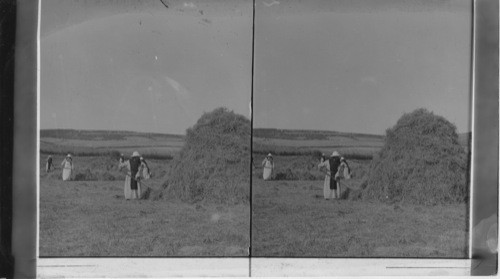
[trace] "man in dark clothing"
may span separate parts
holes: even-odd
[[[335,153],[334,153],[329,159],[330,171],[331,175],[330,176],[330,189],[337,190],[339,186],[336,178],[335,175],[337,172],[341,162],[338,153],[334,157]]]
[[[137,174],[139,170],[139,168],[141,164],[140,157],[136,156],[132,156],[130,160],[131,180],[130,188],[133,190],[137,190],[138,189],[137,184]]]
[[[47,159],[46,166],[46,172],[50,172],[52,168],[53,164],[52,160],[52,156],[49,155]]]
[[[330,157],[330,158],[326,160],[322,158],[318,166],[320,170],[324,166],[327,170],[324,181],[323,192],[325,200],[334,199],[340,198],[340,185],[338,181],[336,176],[340,165],[341,164],[340,159],[340,154],[335,150]]]

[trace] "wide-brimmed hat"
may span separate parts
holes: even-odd
[[[134,151],[132,155],[132,157],[140,157],[140,154],[136,151]]]
[[[65,156],[71,158],[72,157],[71,154],[67,154],[67,156]]]
[[[268,157],[272,157],[272,154],[270,153],[266,156]]]
[[[334,151],[331,155],[331,157],[340,157],[340,154],[336,151]]]

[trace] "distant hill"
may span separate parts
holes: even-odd
[[[334,150],[339,152],[348,159],[371,159],[373,155],[383,146],[385,137],[386,136],[380,135],[357,133],[348,133],[335,131],[313,130],[297,130],[266,128],[253,129],[253,154],[265,154],[270,153],[278,155],[290,156],[303,155],[331,154]]]
[[[127,131],[84,130],[60,129],[45,129],[40,131],[40,152],[46,154],[65,154],[69,153],[79,156],[99,156],[108,155],[115,156],[121,153],[129,155],[134,151],[138,151],[142,155],[148,158],[169,159],[183,147],[185,136],[183,135],[152,133],[147,133]]]
[[[157,133],[148,133],[128,131],[118,131],[96,130],[85,130],[63,129],[40,129],[40,138],[51,138],[68,139],[91,140],[126,140],[127,137],[136,137],[155,138],[155,139],[164,137],[169,139],[174,138],[183,139],[184,135],[167,134]]]
[[[385,141],[385,135],[381,135],[358,133],[350,133],[334,131],[310,130],[298,130],[267,128],[255,128],[253,131],[253,153],[258,154],[265,154],[270,153],[280,155],[303,155],[319,153],[330,154],[334,149],[349,158],[366,159],[371,159],[373,155],[381,149]],[[461,133],[459,136],[459,142],[468,152],[470,145],[471,133]]]
[[[331,137],[336,137],[343,136],[341,137],[362,138],[370,138],[378,140],[383,140],[385,136],[383,135],[368,134],[362,133],[350,133],[334,131],[318,130],[303,130],[305,129],[297,130],[287,129],[265,128],[253,128],[253,136],[261,138],[291,139],[295,139],[299,140],[310,139],[326,140]]]

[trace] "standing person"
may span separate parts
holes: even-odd
[[[345,179],[346,180],[351,178],[351,171],[349,166],[347,162],[344,157],[341,157],[340,159],[340,163],[337,171],[335,175],[335,179],[337,182],[337,197],[340,198],[341,192],[341,185],[340,181],[341,179]]]
[[[140,160],[140,156],[138,152],[134,151],[131,158],[126,161],[122,158],[120,158],[119,169],[126,168],[127,172],[124,187],[124,195],[126,200],[133,199],[140,199],[141,195],[141,188],[140,177],[143,167]]]
[[[143,168],[142,175],[145,180],[150,179],[151,175],[150,169],[147,163],[142,156],[140,158],[141,164]]]
[[[324,196],[325,200],[329,200],[330,198],[335,199],[340,198],[340,188],[338,182],[332,174],[336,174],[338,170],[340,163],[340,154],[336,151],[334,151],[329,159],[325,159],[321,158],[321,161],[317,168],[321,169],[322,167],[326,167],[326,173],[324,183]]]
[[[47,173],[50,172],[53,165],[53,162],[52,157],[53,156],[49,155],[46,161],[46,171]]]
[[[350,179],[351,177],[351,170],[349,166],[349,165],[344,157],[341,157],[340,162],[341,162],[338,170],[338,174],[339,178],[344,179]]]
[[[270,180],[271,178],[274,167],[274,163],[273,158],[271,153],[270,152],[264,160],[263,159],[262,165],[264,169],[263,170],[263,179],[266,180]]]
[[[61,164],[62,168],[63,166],[63,170],[62,177],[63,181],[67,181],[71,179],[71,175],[74,168],[73,161],[72,163],[72,158],[71,154],[68,154]]]

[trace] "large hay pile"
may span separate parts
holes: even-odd
[[[250,175],[249,171],[250,163],[251,126],[248,119],[224,108],[219,108],[203,115],[192,128],[188,129],[186,133],[186,143],[178,155],[173,159],[171,168],[166,177],[161,196],[169,198],[176,198],[188,202],[205,201],[219,203],[245,203],[249,201],[250,185]]]
[[[428,205],[464,202],[468,199],[468,156],[459,142],[455,126],[443,117],[435,115],[425,109],[418,109],[410,113],[405,114],[399,119],[396,125],[386,131],[386,142],[379,154],[373,160],[368,173],[362,185],[364,189],[362,193],[362,199],[375,199],[393,202],[405,202]]]

